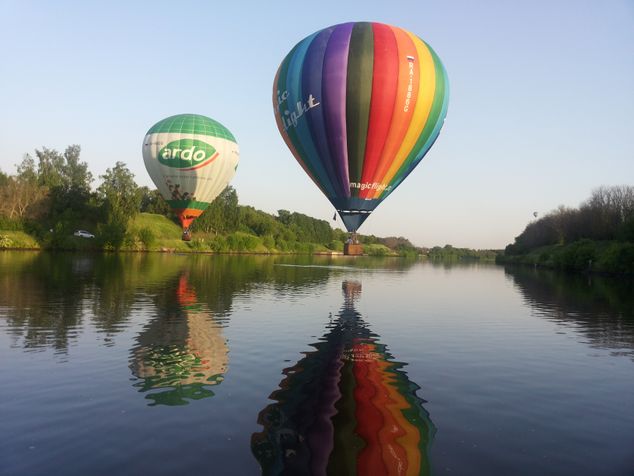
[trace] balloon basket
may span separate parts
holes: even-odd
[[[183,231],[182,237],[182,241],[191,241],[191,232],[188,230],[190,229],[187,229]]]
[[[349,256],[357,256],[363,254],[363,246],[359,243],[356,231],[352,231],[354,232],[350,232],[349,236],[344,245],[344,255]]]
[[[349,256],[358,256],[363,254],[363,248],[361,244],[355,243],[345,243],[344,246],[344,255]]]

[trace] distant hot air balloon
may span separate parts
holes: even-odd
[[[281,63],[274,82],[273,101],[277,125],[287,145],[300,164],[338,211],[348,231],[355,232],[370,214],[407,176],[422,159],[436,140],[446,116],[448,101],[448,84],[446,72],[439,58],[427,44],[412,33],[397,27],[371,22],[350,22],[329,27],[312,34],[298,43]]]
[[[143,144],[143,157],[147,171],[160,192],[179,218],[184,231],[182,239],[189,239],[189,228],[194,219],[198,217],[223,190],[234,175],[239,161],[239,152],[237,143],[231,132],[217,121],[204,116],[192,114],[182,114],[169,117],[157,123],[147,132]]]

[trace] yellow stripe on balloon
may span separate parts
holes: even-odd
[[[381,178],[380,183],[389,184],[405,161],[414,147],[422,132],[428,119],[435,93],[436,80],[435,67],[432,55],[425,43],[416,36],[406,31],[414,43],[416,47],[419,65],[418,71],[420,76],[418,96],[412,120],[401,146],[392,162],[387,170],[379,171],[380,175],[376,175]],[[375,191],[371,198],[378,198],[383,191]]]
[[[418,475],[421,467],[421,454],[419,449],[419,445],[421,437],[419,429],[407,420],[403,412],[411,407],[397,386],[394,375],[387,366],[383,366],[383,372],[382,379],[384,383],[383,387],[387,392],[391,403],[386,406],[394,418],[400,428],[402,434],[396,436],[394,442],[402,447],[406,453],[407,469],[400,474],[409,475]]]
[[[375,394],[369,399],[375,410],[382,416],[382,427],[377,431],[378,447],[376,451],[380,453],[386,469],[386,474],[390,476],[395,475],[402,474],[401,470],[408,467],[407,452],[396,441],[396,437],[404,432],[397,420],[398,415],[395,415],[390,408],[392,400],[390,393],[391,385],[386,378],[386,372],[390,364],[385,361],[383,357],[379,355],[378,359],[371,362],[369,366],[368,379],[372,384],[375,390]],[[376,350],[376,344],[371,347]]]

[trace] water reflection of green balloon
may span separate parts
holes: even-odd
[[[199,400],[203,398],[214,396],[214,392],[206,387],[218,384],[224,380],[223,374],[219,373],[209,376],[205,373],[204,362],[199,356],[180,346],[172,345],[163,346],[157,345],[146,352],[143,364],[144,368],[153,368],[154,374],[143,379],[137,386],[142,393],[157,389],[166,389],[166,390],[149,394],[147,398],[153,401],[153,405],[186,405],[189,400]]]
[[[188,283],[187,274],[181,274],[176,290],[176,308],[161,310],[166,314],[152,321],[137,338],[138,344],[132,352],[132,360],[130,366],[133,374],[141,380],[134,385],[141,392],[151,392],[145,397],[153,402],[149,405],[186,405],[191,401],[210,397],[215,394],[209,387],[218,384],[223,381],[228,361],[228,348],[219,325],[212,320],[202,304],[198,302],[196,294]]]

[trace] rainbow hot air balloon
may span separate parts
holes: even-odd
[[[401,28],[373,22],[352,22],[329,27],[312,34],[298,43],[281,63],[274,82],[273,99],[277,125],[287,145],[300,164],[338,211],[348,231],[355,232],[375,208],[403,181],[422,159],[436,140],[445,118],[448,104],[448,84],[446,72],[436,53],[420,38]]]
[[[182,239],[189,239],[189,228],[191,224],[225,188],[235,173],[239,160],[238,144],[230,131],[218,122],[205,116],[190,114],[182,114],[169,117],[155,124],[146,134],[143,144],[143,157],[147,171],[160,192],[179,218],[184,231]]]

